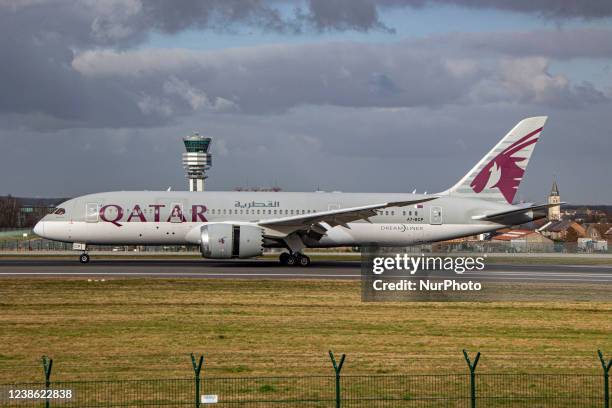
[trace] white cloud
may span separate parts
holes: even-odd
[[[191,107],[194,112],[202,109],[206,109],[214,111],[219,111],[232,109],[236,107],[236,106],[233,102],[223,98],[218,97],[211,100],[204,91],[193,86],[187,80],[181,80],[172,74],[169,79],[164,82],[163,87],[164,94],[177,96],[187,102]]]
[[[160,114],[169,118],[174,112],[171,105],[167,101],[150,95],[144,94],[137,99],[137,104],[142,113],[146,115],[151,115]]]

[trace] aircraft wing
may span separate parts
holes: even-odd
[[[509,216],[524,213],[528,211],[541,210],[561,205],[566,203],[562,202],[557,204],[550,204],[530,205],[512,209],[510,210],[481,215],[473,216],[472,219],[478,220],[493,221]]]
[[[324,222],[333,227],[339,225],[349,228],[347,224],[350,222],[363,219],[369,222],[369,217],[377,215],[376,210],[392,207],[400,207],[413,205],[434,200],[439,197],[434,196],[414,200],[390,202],[363,206],[331,210],[280,218],[262,220],[258,225],[274,229],[281,229],[286,232],[307,229],[311,226],[317,224]]]

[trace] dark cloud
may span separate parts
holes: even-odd
[[[519,57],[534,56],[540,56],[562,60],[581,58],[590,58],[605,59],[612,58],[612,30],[608,28],[601,28],[591,27],[587,28],[505,32],[471,33],[459,33],[435,35],[422,39],[413,41],[420,47],[431,47],[444,50],[446,54],[463,55],[481,55],[500,54]]]
[[[501,0],[419,0],[413,1],[407,0],[406,3],[427,4],[447,4],[473,8],[486,9],[496,9],[524,13],[533,13],[544,17],[553,18],[573,18],[596,19],[606,18],[612,16],[612,2],[605,0],[590,0],[586,1],[578,0],[513,0],[511,1]],[[398,3],[405,3],[399,0]]]
[[[392,32],[394,31],[381,22],[379,18],[378,5],[374,2],[370,0],[310,0],[308,19],[319,31],[328,30],[338,30],[343,31],[347,30],[366,31],[376,29]]]
[[[498,10],[535,15],[543,18],[561,21],[569,19],[604,19],[612,16],[612,2],[605,0],[590,0],[586,1],[574,0],[309,0],[308,19],[318,30],[343,30],[350,29],[359,31],[380,30],[393,31],[393,27],[388,27],[379,18],[381,11],[388,9],[411,8],[415,9],[442,5],[463,7],[475,9],[483,9]]]

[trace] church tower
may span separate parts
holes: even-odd
[[[554,180],[552,187],[551,193],[548,197],[548,204],[560,204],[560,196],[557,184]],[[548,221],[554,221],[561,220],[560,205],[556,205],[548,208]]]

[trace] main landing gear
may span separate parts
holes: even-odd
[[[84,264],[88,263],[90,259],[89,255],[85,252],[84,252],[80,254],[79,259],[80,263]]]
[[[298,265],[304,267],[309,266],[311,262],[309,257],[305,255],[298,252],[292,253],[282,252],[279,257],[281,264],[289,266],[294,266]]]

